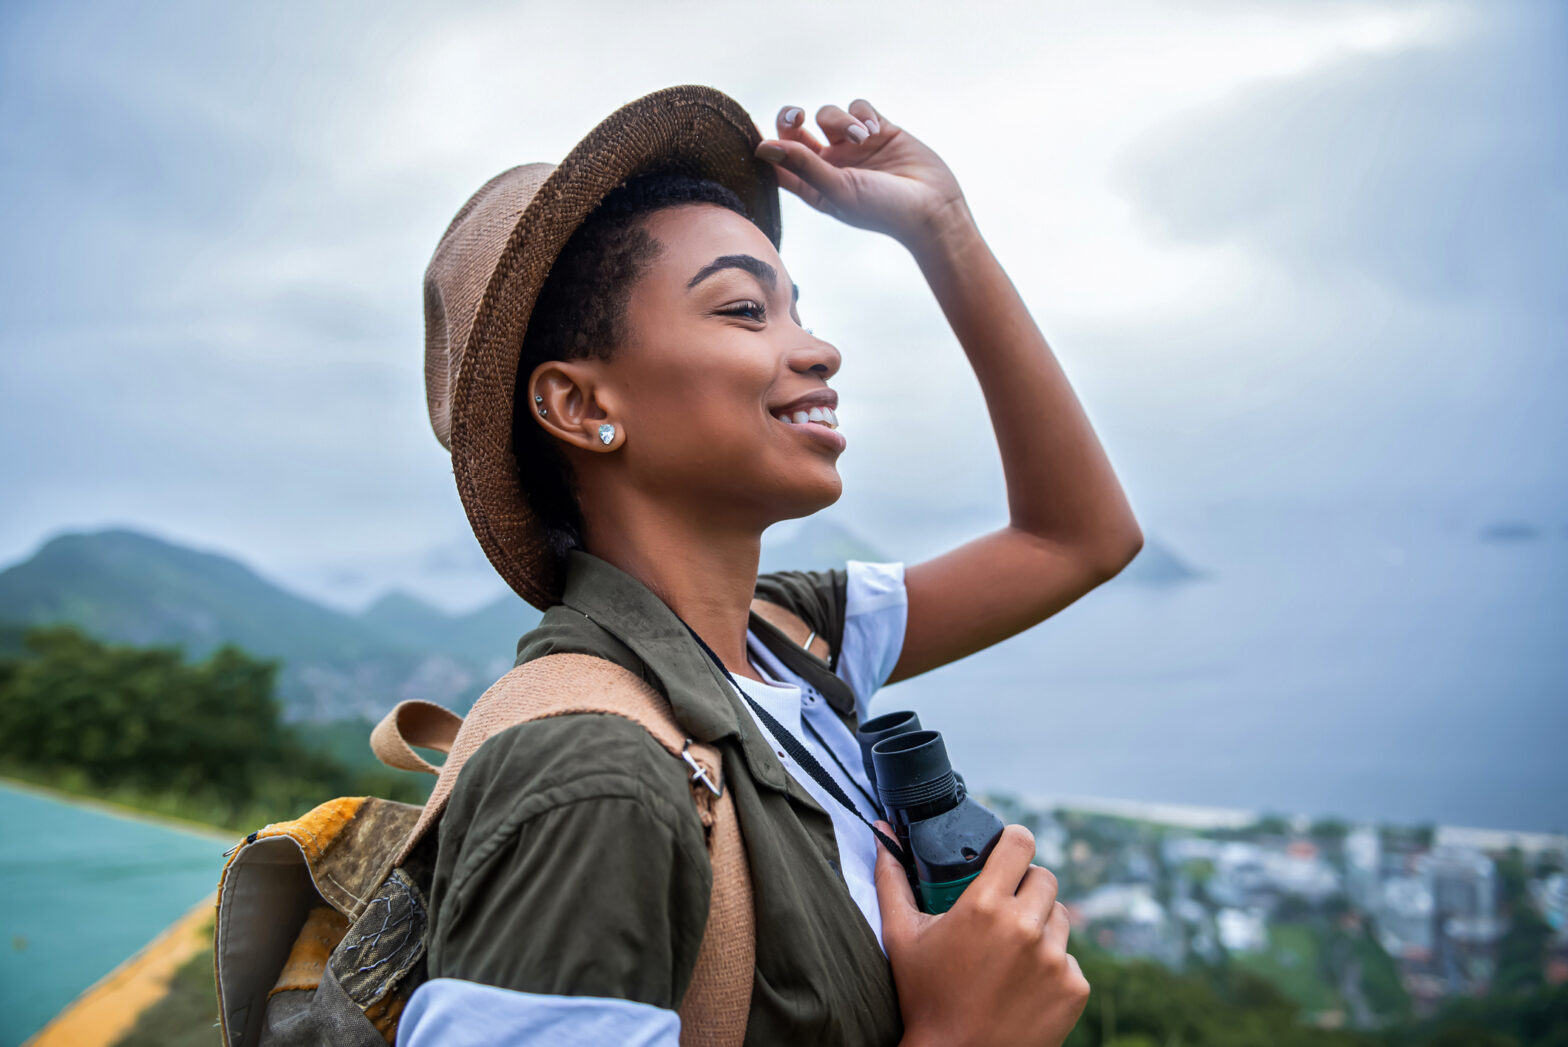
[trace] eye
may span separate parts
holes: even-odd
[[[741,317],[759,323],[764,322],[766,318],[766,309],[763,303],[755,300],[744,300],[725,307],[719,310],[719,315]]]

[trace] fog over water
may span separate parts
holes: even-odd
[[[1472,530],[1437,527],[1392,536],[1365,518],[1289,519],[1266,506],[1275,527],[1258,526],[1265,507],[1239,506],[1208,521],[1204,533],[1206,579],[1165,589],[1115,583],[1018,638],[952,666],[883,691],[872,705],[881,712],[909,704],[949,737],[955,763],[977,786],[1056,795],[1100,796],[1369,819],[1568,831],[1568,653],[1568,534],[1561,528],[1527,537],[1502,527],[1487,541]]]

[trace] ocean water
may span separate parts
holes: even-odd
[[[229,842],[147,820],[115,815],[0,784],[0,943],[0,1047],[19,1045],[81,992],[215,890]]]
[[[1269,517],[1204,521],[1172,544],[1209,575],[1193,583],[1159,588],[1117,580],[1025,634],[926,676],[886,689],[873,701],[873,712],[915,707],[926,725],[944,731],[956,765],[976,786],[1032,794],[1097,796],[1366,819],[1548,831],[1568,830],[1568,529],[1458,526],[1415,528],[1330,517],[1290,521],[1274,513]]]

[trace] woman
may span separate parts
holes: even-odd
[[[635,102],[598,126],[559,167],[517,168],[489,182],[454,219],[427,274],[427,368],[432,412],[479,540],[504,577],[547,615],[519,645],[519,662],[567,650],[608,658],[657,686],[690,736],[719,748],[750,864],[757,939],[746,1043],[1060,1044],[1089,992],[1066,947],[1067,919],[1026,829],[1009,826],[976,881],[944,916],[919,913],[902,870],[866,823],[876,817],[851,731],[876,688],[963,658],[1039,622],[1114,575],[1136,554],[1142,538],[1108,461],[1050,350],[977,230],[955,179],[935,153],[863,100],[817,111],[818,138],[796,105],[778,113],[777,137],[763,142],[736,103],[709,88],[674,88]],[[429,981],[410,1000],[399,1043],[675,1043],[713,883],[684,768],[634,724],[611,716],[574,715],[522,724],[486,740],[461,771],[442,820],[430,906]],[[778,243],[776,184],[843,222],[892,236],[912,252],[970,361],[989,407],[1007,482],[1009,525],[920,565],[850,563],[843,571],[757,575],[762,530],[831,505],[840,495],[836,348],[804,328]],[[802,659],[748,612],[760,595],[811,626],[803,645],[827,657]]]

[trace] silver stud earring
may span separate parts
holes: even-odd
[[[608,445],[612,443],[615,437],[616,432],[614,424],[604,423],[598,427],[598,434],[601,441],[604,445]]]
[[[541,417],[547,417],[547,409],[540,407],[537,411]],[[542,395],[535,394],[534,398],[535,404],[542,404]]]

